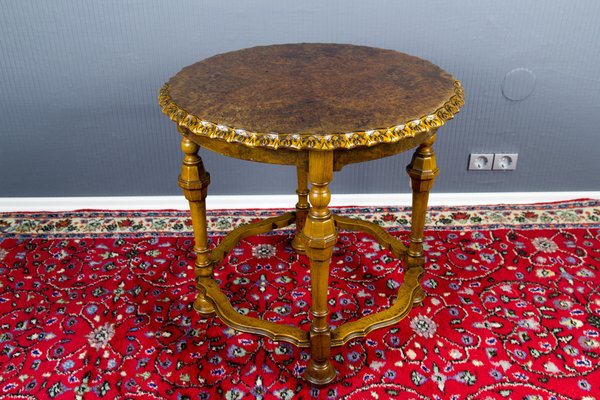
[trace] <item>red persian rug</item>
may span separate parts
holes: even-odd
[[[0,399],[144,399],[295,399],[383,399],[400,397],[408,399],[600,399],[600,201],[580,200],[560,203],[510,206],[431,208],[426,235],[427,272],[423,282],[429,297],[396,327],[383,329],[332,351],[333,362],[339,373],[333,384],[322,388],[312,387],[301,378],[310,356],[303,349],[230,329],[214,318],[202,319],[190,308],[194,298],[191,226],[188,213],[179,211],[31,213],[0,213]],[[308,327],[309,277],[306,257],[295,255],[290,246],[291,230],[284,230],[242,241],[217,271],[219,281],[238,311],[266,319]],[[332,324],[337,325],[389,306],[402,279],[402,265],[367,235],[342,232],[332,263],[329,295]],[[336,209],[339,214],[362,217],[382,225],[405,241],[409,212],[403,208],[352,208]],[[210,212],[211,240],[216,244],[232,226],[277,213],[272,210]]]

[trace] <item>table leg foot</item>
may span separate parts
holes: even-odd
[[[193,304],[193,307],[196,311],[204,316],[210,317],[215,315],[215,310],[213,304],[208,300],[205,297],[198,295],[196,299]]]
[[[426,294],[423,289],[419,287],[416,291],[414,296],[413,299],[413,303],[416,304],[421,304],[425,298],[426,296]]]
[[[323,364],[315,361],[311,359],[307,368],[305,372],[305,377],[307,381],[315,385],[325,385],[333,381],[336,376],[336,372],[330,361],[326,360]]]

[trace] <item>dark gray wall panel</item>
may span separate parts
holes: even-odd
[[[443,1],[255,1],[61,0],[2,0],[0,8],[0,197],[37,196],[167,195],[180,193],[176,183],[180,159],[178,133],[156,105],[156,94],[162,83],[184,66],[214,54],[255,45],[290,42],[333,42],[354,43],[399,50],[431,60],[464,81],[468,102],[460,116],[440,131],[437,149],[441,174],[435,187],[436,192],[600,190],[598,120],[600,109],[600,4],[597,0],[526,2],[516,0],[447,2]],[[213,176],[211,194],[293,193],[293,168],[243,162],[205,153],[205,163]],[[332,190],[339,193],[357,193],[409,191],[404,168],[410,156],[402,156],[351,166],[336,175]],[[519,164],[516,172],[467,172],[468,153],[519,152]],[[504,98],[501,87],[506,73],[516,68],[526,68],[535,75],[535,87],[530,96],[519,102]]]

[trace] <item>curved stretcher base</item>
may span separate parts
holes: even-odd
[[[300,347],[310,347],[311,343],[309,333],[295,326],[285,325],[243,315],[236,311],[225,294],[221,290],[214,279],[206,277],[197,277],[196,285],[207,300],[211,303],[218,318],[230,327],[242,332],[264,335],[275,341],[284,341]],[[340,346],[353,339],[364,337],[374,330],[392,325],[396,323],[408,315],[414,304],[422,301],[424,293],[419,283],[424,274],[423,267],[415,267],[405,271],[404,280],[398,291],[396,302],[387,309],[344,324],[331,331],[331,346]],[[264,233],[293,224],[295,220],[295,212],[290,212],[282,215],[239,227],[230,232],[213,251],[210,259],[213,265],[221,263],[226,256],[243,238]],[[342,229],[351,230],[357,230],[371,235],[383,246],[388,249],[397,257],[403,257],[406,253],[406,247],[395,238],[380,227],[370,222],[362,221],[344,217],[335,216],[336,225]]]

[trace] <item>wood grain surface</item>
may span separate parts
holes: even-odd
[[[361,46],[333,44],[288,44],[250,48],[214,56],[185,68],[168,82],[170,95],[174,103],[188,112],[210,122],[257,132],[316,134],[340,133],[389,127],[410,121],[434,112],[455,94],[455,78],[430,62],[395,51]]]

